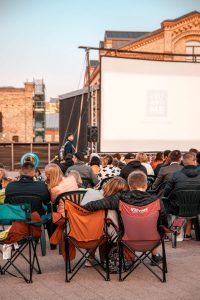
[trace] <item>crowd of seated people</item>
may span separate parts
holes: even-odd
[[[150,161],[150,156],[144,153],[127,153],[123,157],[119,154],[101,156],[97,154],[92,155],[87,163],[83,152],[77,152],[73,155],[71,154],[66,157],[66,169],[62,168],[56,163],[51,163],[46,166],[44,174],[38,174],[37,176],[33,162],[25,162],[22,167],[20,173],[20,177],[14,180],[7,178],[5,170],[0,170],[2,175],[1,184],[3,185],[2,196],[5,192],[5,200],[2,198],[5,203],[19,203],[19,195],[24,196],[29,195],[33,195],[32,206],[33,210],[37,211],[41,216],[44,212],[44,205],[50,202],[54,203],[58,196],[65,192],[76,191],[82,188],[84,178],[90,179],[92,183],[82,200],[81,205],[88,210],[93,211],[104,209],[108,209],[109,218],[113,221],[114,225],[118,226],[117,212],[120,200],[133,205],[144,206],[158,199],[161,201],[161,217],[163,224],[167,225],[167,214],[177,214],[178,207],[173,206],[173,201],[165,208],[162,202],[162,196],[169,196],[173,191],[184,189],[193,189],[200,190],[200,152],[191,150],[183,155],[178,150],[158,152],[154,160]],[[155,172],[156,178],[152,186],[151,194],[147,190],[147,175],[154,175]],[[192,221],[188,220],[185,229],[185,239],[191,238]],[[158,263],[162,261],[162,257],[158,253],[157,248],[152,254],[152,259]],[[57,211],[64,216],[64,202],[60,201],[57,205]],[[106,178],[110,179],[100,188],[100,183]],[[34,196],[38,197],[40,201],[34,202]],[[50,237],[52,233],[53,229],[48,231]],[[25,201],[23,197],[20,201]],[[38,175],[41,177],[36,179]]]

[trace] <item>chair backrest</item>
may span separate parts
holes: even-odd
[[[23,204],[25,203],[30,204],[32,213],[33,212],[36,211],[38,211],[39,214],[42,215],[44,214],[44,211],[41,197],[38,195],[27,194],[29,195],[12,194],[14,195],[9,195],[9,198],[7,199],[6,200],[7,203],[12,204]]]
[[[69,223],[69,226],[70,230],[69,235],[78,241],[87,242],[99,240],[102,237],[104,228],[104,224],[105,212],[102,210],[94,212],[87,211],[87,210],[70,201],[66,200],[65,203],[65,214]]]
[[[129,246],[133,248],[137,251],[146,251],[153,248],[160,240],[160,235],[158,231],[157,226],[159,216],[160,204],[160,200],[157,200],[145,206],[138,206],[130,205],[124,202],[120,201],[119,208],[124,228],[124,232],[122,240],[126,241],[129,245]]]
[[[85,190],[79,190],[75,191],[65,192],[59,195],[58,196],[55,201],[55,202],[57,205],[60,200],[66,201],[64,200],[68,200],[78,205],[80,205],[82,200],[84,196],[87,191]]]
[[[14,221],[18,220],[23,221],[32,219],[31,218],[31,208],[30,204],[23,203],[25,204],[0,204],[0,224],[7,225],[5,224],[10,224],[10,221]]]
[[[198,215],[199,213],[200,215],[200,190],[179,190],[181,191],[176,191],[170,195],[169,199],[170,199],[173,204],[173,202],[179,207],[179,211],[178,215],[184,217],[193,217]]]

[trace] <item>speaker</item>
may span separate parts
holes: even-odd
[[[98,127],[96,126],[88,126],[88,142],[97,142],[98,140]]]

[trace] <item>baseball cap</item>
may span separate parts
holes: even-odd
[[[124,156],[124,160],[127,159],[135,159],[136,156],[134,156],[136,155],[130,152],[128,153]]]

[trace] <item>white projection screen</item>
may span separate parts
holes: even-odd
[[[101,57],[101,97],[100,140],[100,152],[122,152],[143,151],[147,152],[160,151],[167,149],[178,149],[185,151],[194,148],[200,149],[200,135],[199,131],[200,109],[200,63],[154,61],[123,58],[107,57]]]

